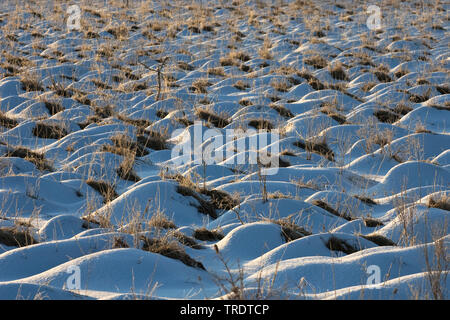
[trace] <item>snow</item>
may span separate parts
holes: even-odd
[[[381,5],[383,25],[377,32],[367,29],[365,7],[348,0],[311,2],[298,6],[298,1],[284,1],[275,7],[261,7],[258,1],[224,4],[214,0],[206,4],[156,1],[149,7],[130,1],[130,8],[105,7],[102,1],[94,0],[88,9],[82,5],[83,31],[67,31],[66,18],[58,20],[36,2],[19,8],[14,1],[5,1],[0,10],[1,41],[0,77],[0,299],[219,299],[232,297],[231,278],[241,285],[245,297],[280,299],[435,299],[436,287],[430,284],[430,275],[438,274],[444,298],[448,298],[449,198],[450,165],[449,106],[449,24],[445,9],[431,11],[403,1],[401,18],[388,2]],[[250,134],[222,141],[215,151],[224,156],[211,163],[198,162],[190,155],[181,154],[182,147],[208,148],[237,128]],[[280,167],[266,168],[250,161],[267,151]],[[276,131],[280,140],[271,137],[268,146],[253,146],[251,142],[267,138]],[[162,91],[158,93],[158,73],[151,69],[162,68]],[[127,30],[123,36],[109,32],[120,24]],[[64,136],[54,140],[54,128],[65,129]],[[319,56],[326,62],[324,66],[310,64]],[[67,3],[55,3],[61,12],[66,12]],[[118,141],[118,136],[128,136],[131,143]],[[47,128],[37,134],[37,124]],[[200,110],[214,116],[200,116]],[[286,232],[297,234],[289,240]],[[16,20],[28,23],[17,27]],[[156,249],[148,244],[159,241]]]

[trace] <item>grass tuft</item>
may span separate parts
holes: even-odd
[[[444,195],[439,198],[435,199],[437,198],[430,197],[428,201],[427,206],[430,208],[438,208],[443,210],[450,211],[450,197],[446,195]]]
[[[17,227],[0,227],[0,243],[7,246],[22,247],[38,243],[38,241],[33,237],[29,231],[24,231],[23,228]]]
[[[328,249],[332,251],[338,251],[342,252],[346,254],[351,254],[360,251],[354,247],[343,240],[333,236],[329,238],[329,239],[325,244]]]
[[[166,238],[153,238],[141,237],[143,244],[142,248],[143,250],[155,253],[160,254],[169,258],[178,260],[188,266],[201,269],[206,270],[201,262],[199,262],[190,257],[178,243],[177,241]]]
[[[48,163],[44,156],[44,154],[33,151],[25,147],[19,147],[21,146],[17,147],[16,147],[12,150],[8,151],[5,155],[7,157],[19,157],[31,162],[32,163],[40,170],[43,171],[54,171],[53,167]]]
[[[290,218],[284,218],[280,219],[276,219],[268,220],[271,222],[277,224],[281,226],[281,233],[286,242],[294,241],[294,240],[307,236],[311,235],[311,232],[308,231],[294,223]]]
[[[18,124],[17,120],[14,119],[5,115],[4,113],[0,111],[0,126],[6,127],[7,129],[11,129],[17,126]]]
[[[197,109],[196,111],[196,115],[201,119],[206,121],[218,128],[223,128],[229,124],[229,120],[214,113],[203,109]]]
[[[113,200],[118,197],[118,195],[115,190],[113,186],[111,186],[108,182],[99,180],[89,179],[86,181],[86,185],[87,184],[98,192],[102,195],[104,199],[104,203],[107,203]]]
[[[205,241],[218,241],[224,238],[223,234],[217,230],[208,230],[208,229],[204,227],[202,228],[198,228],[194,230],[193,237],[198,240]]]
[[[325,201],[316,199],[317,200],[313,200],[312,204],[317,206],[325,210],[334,215],[345,219],[349,221],[353,220],[352,219],[349,215],[338,212],[337,210],[332,207],[327,203]]]
[[[137,136],[137,141],[141,146],[155,150],[163,150],[168,148],[167,143],[167,138],[163,135],[157,132],[147,130],[142,134]]]
[[[401,116],[389,110],[378,110],[374,112],[374,115],[380,122],[387,123],[391,124],[396,122],[397,121],[401,118]]]
[[[311,140],[307,141],[300,141],[294,142],[294,146],[296,146],[305,150],[309,152],[318,154],[323,156],[329,160],[330,161],[334,161],[334,152],[330,149],[325,141],[317,142],[315,142]]]
[[[33,129],[32,131],[33,135],[40,138],[51,139],[57,139],[57,140],[62,138],[68,134],[66,130],[63,128],[59,126],[54,124],[40,123],[36,123],[36,125]]]
[[[372,233],[373,234],[365,235],[358,235],[365,239],[370,241],[380,246],[396,246],[396,244],[391,240],[383,236],[378,234]]]
[[[253,119],[248,122],[248,125],[258,130],[271,130],[275,127],[270,122],[264,119]]]

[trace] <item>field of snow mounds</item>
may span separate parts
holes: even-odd
[[[75,8],[65,1],[38,0],[30,1],[2,1],[0,13],[0,299],[445,299],[449,288],[450,133],[450,61],[449,4],[444,1],[216,1],[128,1],[116,0],[74,1]]]

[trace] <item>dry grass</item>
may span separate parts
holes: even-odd
[[[355,199],[356,198],[362,202],[369,205],[377,205],[377,201],[376,203],[372,198],[365,196],[358,195],[354,195]]]
[[[113,200],[118,197],[118,195],[115,190],[115,188],[105,181],[91,179],[87,179],[86,184],[87,184],[98,192],[102,195],[104,199],[104,203],[107,203]]]
[[[164,214],[158,211],[154,214],[151,217],[147,222],[150,227],[166,229],[175,229],[177,228],[173,221],[169,220]]]
[[[316,199],[312,201],[312,204],[317,206],[321,208],[338,217],[340,217],[349,221],[353,220],[351,219],[353,218],[346,213],[341,213],[332,207],[327,203],[325,201]]]
[[[308,81],[308,83],[313,89],[318,90],[322,90],[326,88],[326,86],[317,79],[315,78],[310,78]]]
[[[396,122],[397,121],[401,118],[401,116],[394,112],[386,109],[382,109],[384,110],[378,110],[374,112],[374,116],[381,122],[387,123],[391,124]]]
[[[393,81],[386,71],[378,69],[378,70],[373,71],[373,74],[377,77],[378,81],[385,83]]]
[[[429,284],[431,293],[430,298],[437,300],[447,300],[448,291],[446,285],[449,267],[448,248],[444,243],[445,241],[442,237],[434,242],[435,246],[434,253],[431,257],[428,251],[427,244],[424,248],[426,266],[426,270],[427,278]]]
[[[263,119],[253,119],[248,122],[248,125],[258,130],[272,130],[274,127],[270,121]]]
[[[74,90],[70,89],[69,89],[62,83],[56,82],[52,77],[52,83],[49,85],[48,90],[49,88],[52,92],[58,96],[62,97],[67,98],[73,97],[75,93]]]
[[[273,56],[270,51],[271,45],[270,40],[267,39],[269,38],[266,38],[262,47],[258,49],[258,53],[259,55],[262,59],[271,60],[273,59]]]
[[[61,103],[57,101],[47,100],[49,99],[43,99],[42,101],[47,109],[50,115],[52,116],[62,111],[64,111],[64,109]]]
[[[234,197],[223,191],[214,189],[208,189],[204,186],[200,187],[198,183],[194,183],[189,177],[185,177],[179,174],[172,175],[161,172],[162,178],[165,179],[171,179],[176,180],[179,184],[177,192],[185,196],[190,196],[196,199],[200,205],[198,208],[199,212],[207,214],[216,219],[217,215],[216,210],[230,210],[239,204],[238,198]],[[210,199],[204,199],[201,195],[207,196]]]
[[[170,237],[175,239],[181,244],[185,246],[187,246],[194,249],[204,249],[204,247],[198,244],[194,238],[188,236],[181,232],[177,230],[169,230],[165,236],[166,237]]]
[[[361,90],[365,92],[369,92],[376,84],[375,82],[366,82],[368,83],[364,83],[364,84],[361,88]]]
[[[141,179],[133,169],[134,158],[128,159],[130,158],[125,158],[124,160],[116,170],[116,172],[121,179],[133,182],[137,182],[141,180]]]
[[[115,47],[114,47],[111,45],[106,43],[100,45],[99,48],[96,53],[97,53],[97,57],[102,58],[112,58],[114,55]]]
[[[293,222],[291,218],[284,218],[282,219],[274,219],[268,220],[271,222],[277,224],[281,226],[281,233],[286,243],[287,242],[294,241],[294,240],[307,236],[311,235],[312,233],[299,226]]]
[[[21,78],[22,90],[29,92],[42,91],[44,91],[44,86],[43,88],[42,82],[37,76],[28,74],[29,75],[23,75]]]
[[[32,66],[33,63],[28,59],[24,57],[13,55],[7,52],[2,53],[2,54],[7,62],[10,64],[14,65],[21,68],[26,67]]]
[[[445,106],[439,105],[429,105],[429,107],[439,110],[441,110],[450,111],[450,105],[443,105]]]
[[[280,116],[287,118],[293,118],[294,116],[294,114],[287,108],[281,105],[277,104],[271,104],[268,106],[278,112]]]
[[[224,236],[220,231],[216,230],[207,230],[209,229],[202,227],[204,228],[198,228],[194,230],[193,237],[196,239],[203,241],[218,241],[224,238]]]
[[[33,151],[25,147],[18,146],[9,151],[5,154],[5,157],[19,157],[31,162],[32,163],[40,170],[43,171],[54,171],[53,167],[51,166],[45,158],[44,154],[36,152]]]
[[[356,252],[359,251],[358,249],[349,244],[343,240],[333,236],[329,238],[329,239],[325,244],[328,249],[332,251],[338,251],[342,252],[346,254],[351,254]]]
[[[191,90],[196,93],[205,94],[208,92],[206,88],[212,85],[211,81],[210,83],[207,79],[199,79],[195,81],[192,84]]]
[[[22,247],[38,243],[38,241],[33,237],[29,231],[24,230],[20,227],[0,227],[0,243],[7,246]]]
[[[437,198],[430,197],[428,200],[427,206],[430,208],[438,208],[443,210],[450,211],[450,197],[446,195],[442,195],[441,197],[436,199]]]
[[[117,39],[121,40],[125,40],[128,36],[128,27],[127,29],[126,25],[123,24],[121,25],[111,26],[106,29],[106,32],[110,33],[112,35]]]
[[[226,76],[226,74],[223,67],[217,67],[213,68],[208,68],[206,73],[207,73],[208,77],[210,75],[224,77]]]
[[[233,84],[233,88],[234,87],[239,90],[244,91],[249,88],[250,88],[250,85],[242,80],[239,80]]]
[[[167,142],[167,138],[163,135],[157,132],[147,130],[142,134],[137,136],[137,142],[142,146],[155,150],[163,150],[168,148]]]
[[[293,151],[289,150],[284,150],[280,152],[280,156],[294,156],[294,157],[298,155]]]
[[[204,109],[198,108],[197,108],[195,114],[201,119],[206,121],[210,123],[214,126],[219,128],[223,128],[228,125],[229,125],[230,121],[226,118],[218,115],[210,111]]]
[[[323,103],[320,108],[320,111],[325,114],[329,116],[340,124],[344,124],[346,121],[346,117],[343,115],[337,112],[336,107],[335,105],[328,103]]]
[[[127,157],[135,157],[133,156],[141,157],[146,155],[149,153],[144,146],[137,142],[131,140],[131,138],[124,134],[117,134],[110,138],[112,139],[113,145],[104,145],[102,150],[113,153]]]
[[[409,100],[414,103],[422,103],[426,101],[430,98],[430,96],[425,94],[426,95],[422,95],[410,94]]]
[[[16,127],[18,124],[17,120],[14,119],[6,115],[2,112],[0,110],[0,126],[7,127],[5,128],[10,129]]]
[[[347,81],[349,80],[348,76],[343,67],[342,64],[338,63],[335,64],[329,67],[329,70],[330,74],[334,79],[343,81]]]
[[[250,60],[251,59],[250,55],[245,52],[241,51],[231,51],[228,56],[231,59],[235,60],[239,60],[243,62],[246,62]]]
[[[210,197],[210,200],[213,205],[216,209],[223,210],[231,210],[239,204],[239,199],[238,197],[229,195],[227,192],[219,190],[214,189],[210,190],[202,188],[200,192]]]
[[[447,86],[443,85],[441,86],[435,86],[436,90],[441,94],[450,94],[450,86]]]
[[[307,181],[303,178],[305,177],[301,177],[300,179],[295,180],[291,180],[291,182],[295,184],[297,187],[301,188],[305,188],[318,191],[322,189],[321,188],[320,185],[316,183],[313,179],[311,179]]]
[[[214,219],[218,217],[216,212],[216,208],[214,206],[211,202],[204,199],[193,189],[186,186],[181,186],[181,185],[177,187],[177,192],[182,195],[184,196],[188,196],[192,197],[198,201],[199,205],[197,206],[197,210],[201,213],[206,214],[210,216]]]
[[[325,141],[317,141],[309,140],[307,141],[298,141],[294,143],[294,146],[296,146],[305,150],[308,152],[315,153],[323,156],[330,161],[334,161],[334,152],[330,149]]]
[[[293,197],[292,195],[288,194],[284,194],[279,191],[274,191],[276,192],[268,193],[267,194],[267,199],[292,199]]]
[[[279,80],[277,81],[272,81],[270,84],[274,89],[280,92],[288,92],[292,85],[289,81],[285,80]]]
[[[62,138],[68,134],[66,130],[58,125],[45,123],[40,122],[42,123],[36,123],[36,125],[33,129],[32,132],[34,136],[41,138],[50,139],[54,139],[58,140]]]
[[[359,234],[359,236],[378,245],[379,246],[396,246],[396,244],[391,240],[381,235],[374,233],[370,233],[372,234],[364,235]]]
[[[119,237],[114,237],[112,245],[112,249],[125,248],[129,248],[130,246],[128,244],[123,238]]]
[[[433,132],[429,130],[428,130],[422,125],[418,123],[417,122],[414,132],[417,133],[427,133],[432,134]]]
[[[405,69],[401,69],[401,70],[396,71],[394,74],[396,78],[400,78],[409,73],[409,71]]]
[[[414,109],[404,104],[401,103],[394,107],[393,112],[401,115],[405,115],[409,113],[409,112],[413,110]]]
[[[95,217],[91,214],[90,214],[86,216],[82,216],[81,219],[83,220],[82,227],[85,229],[90,229],[94,228],[105,227],[106,228],[110,226],[110,222],[103,217]]]
[[[317,69],[321,69],[326,67],[328,64],[327,60],[321,56],[319,55],[316,55],[309,57],[304,60],[304,63],[312,66]]]
[[[369,227],[374,228],[380,226],[384,226],[384,224],[380,221],[376,219],[369,217],[365,217],[367,218],[363,218],[364,225],[367,227]]]
[[[244,106],[248,106],[253,105],[253,102],[248,99],[244,98],[243,100],[242,98],[239,102],[240,105]]]
[[[156,112],[156,116],[162,119],[164,119],[169,113],[163,110],[157,110]]]
[[[133,119],[128,117],[121,114],[117,114],[117,118],[127,124],[129,124],[134,126],[141,130],[143,130],[152,124],[152,122],[146,119]]]
[[[195,68],[191,65],[183,61],[179,61],[178,63],[177,61],[177,67],[182,70],[187,71],[193,71]]]
[[[20,74],[20,68],[17,67],[6,62],[1,62],[0,65],[1,68],[5,69],[5,77],[11,76],[15,76]]]
[[[192,120],[188,119],[189,118],[185,115],[186,116],[175,118],[174,117],[174,121],[175,121],[185,126],[186,127],[188,127],[194,124],[194,122]]]

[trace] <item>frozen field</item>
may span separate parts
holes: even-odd
[[[1,1],[0,15],[0,299],[448,299],[450,180],[450,40],[449,4],[444,1],[180,1],[86,0],[76,1]]]

